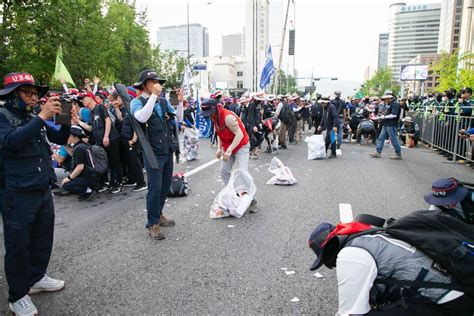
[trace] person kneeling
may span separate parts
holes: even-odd
[[[87,136],[81,127],[77,126],[71,126],[71,133],[68,142],[73,149],[73,167],[72,171],[67,178],[63,179],[62,184],[63,189],[74,194],[78,194],[80,200],[89,200],[94,193],[93,187],[97,181],[97,174],[94,170],[88,144],[83,141]]]

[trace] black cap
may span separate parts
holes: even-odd
[[[213,98],[207,98],[209,99],[204,99],[201,104],[201,112],[204,117],[209,117],[213,115],[216,111],[217,106],[218,104],[218,100]]]
[[[87,138],[87,136],[84,131],[80,126],[76,125],[72,125],[70,129],[70,134],[77,137],[82,139],[83,138]]]
[[[134,85],[133,84],[134,88],[141,89],[143,83],[144,84],[147,80],[151,79],[156,80],[162,85],[166,82],[166,79],[162,78],[159,77],[155,69],[148,69],[143,71],[142,71],[139,76],[138,83],[137,81]]]

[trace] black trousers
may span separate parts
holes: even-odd
[[[49,189],[21,192],[23,191],[14,191],[6,192],[4,197],[3,204],[4,209],[2,213],[4,229],[5,255],[5,272],[9,290],[8,302],[14,302],[28,294],[30,287],[42,278],[46,273],[52,251],[54,228],[54,221],[55,217],[53,199],[50,189]]]
[[[381,315],[388,316],[416,316],[420,315],[439,316],[451,315],[454,316],[472,316],[474,313],[474,298],[465,294],[458,298],[444,304],[434,304],[436,303],[415,300],[407,301],[407,307],[398,306],[388,310],[383,310],[383,308],[371,310],[367,315],[372,316],[377,316]]]
[[[122,184],[122,180],[123,174],[122,164],[120,158],[120,140],[118,138],[114,140],[110,140],[109,146],[105,149],[107,153],[109,166],[110,170],[110,180],[111,186]]]
[[[292,143],[295,141],[295,131],[296,133],[297,122],[295,118],[294,120],[289,123],[288,126],[288,134],[289,142]]]
[[[376,144],[377,137],[377,133],[374,127],[370,129],[359,129],[357,130],[356,139],[357,143],[361,144],[361,136],[364,135],[370,135],[372,138],[372,144]]]
[[[320,125],[321,121],[321,117],[311,117],[312,123],[312,124],[315,128],[315,130],[314,134],[320,134],[320,132],[318,132],[318,128]]]
[[[131,182],[135,182],[140,185],[145,184],[145,182],[143,174],[143,166],[141,161],[140,154],[139,146],[136,142],[131,148],[130,146],[127,152],[127,159],[129,174],[129,180],[131,180]]]
[[[77,176],[79,177],[75,178],[68,182],[63,185],[63,189],[69,192],[83,196],[86,192],[88,187],[92,189],[95,185],[97,181],[98,180],[94,177],[89,177]]]

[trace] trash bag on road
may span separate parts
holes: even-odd
[[[183,141],[184,150],[183,154],[186,161],[191,161],[196,159],[198,155],[199,143],[199,130],[196,128],[186,128],[184,131],[184,143]]]
[[[328,157],[326,156],[325,141],[323,135],[314,135],[310,137],[306,137],[305,141],[308,145],[308,160],[321,159]]]
[[[242,169],[235,169],[232,173],[229,183],[219,192],[211,207],[210,214],[210,218],[219,218],[231,216],[241,218],[250,205],[255,196],[256,188],[252,177],[249,172]]]
[[[266,184],[285,185],[292,185],[297,183],[297,181],[288,167],[285,166],[278,158],[274,157],[271,162],[270,164],[269,171],[275,175],[272,178],[266,182]]]

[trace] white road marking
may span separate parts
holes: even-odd
[[[185,177],[188,177],[210,166],[219,161],[219,159],[214,159],[196,168],[185,173],[184,174]]]

